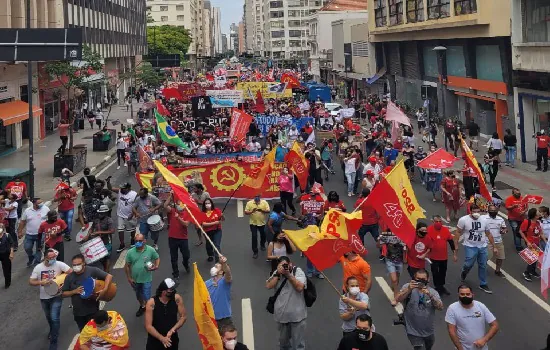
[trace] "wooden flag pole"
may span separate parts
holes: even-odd
[[[210,237],[208,236],[191,211],[187,206],[188,205],[183,205],[191,217],[194,223],[200,230],[203,235],[208,241],[211,245],[215,252],[220,256],[222,255],[221,253],[214,244]]]
[[[342,295],[342,291],[338,290],[334,284],[332,282],[322,271],[318,270],[318,271],[324,278],[332,287],[341,298]]]

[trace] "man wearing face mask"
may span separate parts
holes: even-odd
[[[226,257],[220,255],[219,262],[212,267],[210,271],[211,278],[205,282],[207,288],[211,299],[216,321],[219,329],[225,325],[229,324],[233,324],[232,320],[231,299],[232,275]]]
[[[483,215],[482,217],[485,221],[487,228],[493,237],[494,241],[494,246],[489,244],[488,249],[488,260],[491,260],[494,254],[496,261],[495,275],[502,278],[505,278],[505,276],[501,271],[502,265],[505,258],[505,251],[503,243],[502,235],[507,232],[507,228],[504,219],[498,216],[498,208],[494,205],[488,205],[488,215]],[[493,254],[494,250],[497,252]]]
[[[396,302],[402,302],[404,309],[404,316],[406,332],[410,342],[414,349],[431,350],[435,342],[435,310],[443,310],[443,305],[439,293],[428,285],[429,281],[429,274],[426,270],[422,269],[416,272],[412,281],[404,284],[396,298]]]
[[[355,331],[355,320],[358,316],[363,314],[370,315],[369,306],[369,298],[367,294],[360,291],[359,282],[357,278],[353,276],[347,278],[346,283],[346,293],[340,298],[339,305],[339,311],[340,317],[343,321],[342,328],[344,336]]]
[[[432,238],[433,244],[429,256],[431,263],[431,268],[435,289],[442,295],[450,295],[449,291],[445,288],[448,257],[447,243],[450,246],[453,253],[453,261],[457,262],[456,248],[454,243],[453,236],[448,228],[443,225],[441,216],[437,215],[432,217],[433,224],[428,227],[428,236]]]
[[[188,213],[184,209],[181,203],[177,204],[175,202],[173,194],[171,194],[164,206],[168,215],[169,222],[168,235],[168,241],[172,271],[172,276],[177,280],[179,279],[178,256],[178,249],[182,255],[182,263],[187,273],[189,273],[189,261],[190,255],[188,243],[188,227],[191,221]]]
[[[428,228],[426,223],[422,222],[418,222],[416,226],[416,235],[413,243],[410,250],[407,255],[407,270],[412,279],[418,270],[425,269],[426,260],[429,256],[431,251],[434,244],[432,237],[428,235]]]
[[[62,298],[59,293],[53,296],[47,293],[44,286],[51,284],[56,277],[63,273],[71,273],[72,271],[68,265],[61,261],[56,260],[58,253],[55,249],[47,249],[43,262],[35,266],[30,277],[29,282],[31,286],[40,286],[40,299],[41,305],[49,325],[49,350],[57,350],[57,345],[60,327],[60,313],[62,305]]]
[[[373,325],[372,322],[372,318],[366,314],[362,314],[357,317],[355,321],[355,331],[344,336],[340,342],[337,350],[389,350],[387,343],[383,336],[377,333],[372,330]]]
[[[109,272],[110,264],[110,257],[112,250],[112,235],[114,232],[114,224],[112,219],[108,216],[109,208],[105,205],[101,205],[99,209],[97,210],[98,214],[98,218],[94,220],[90,233],[90,237],[100,237],[102,240],[108,252],[107,256],[106,256],[99,261],[103,264],[104,271]]]
[[[63,233],[67,227],[67,225],[64,220],[58,218],[57,211],[52,210],[47,213],[47,220],[41,223],[38,229],[39,242],[43,242],[41,241],[44,240],[45,247],[55,249],[58,253],[56,256],[59,261],[64,261],[64,252]]]
[[[107,182],[108,189],[113,192],[118,194],[117,203],[117,226],[120,245],[116,252],[120,253],[126,248],[125,243],[125,234],[130,235],[130,246],[134,246],[134,236],[136,229],[136,222],[133,217],[133,213],[132,209],[137,195],[136,191],[131,190],[131,183],[122,183],[119,188],[113,188],[109,180]]]
[[[487,343],[495,336],[499,329],[499,325],[495,317],[487,307],[482,303],[478,301],[474,301],[474,295],[471,288],[465,284],[461,284],[458,288],[458,296],[459,301],[452,304],[448,307],[445,317],[445,321],[447,324],[450,338],[456,348],[460,350],[489,350]],[[486,333],[486,323],[491,327]]]
[[[141,188],[139,191],[139,196],[135,198],[133,206],[133,215],[138,219],[139,223],[139,232],[147,239],[150,231],[154,242],[154,247],[157,251],[158,249],[157,243],[158,239],[158,231],[151,231],[147,222],[147,219],[161,208],[162,204],[161,202],[157,197],[150,194],[149,193],[147,188]]]
[[[33,205],[24,211],[19,224],[18,231],[18,238],[22,238],[25,234],[24,247],[28,257],[27,267],[29,267],[40,262],[41,258],[41,249],[42,243],[39,239],[38,230],[41,224],[49,211],[49,208],[45,206],[40,198],[35,198],[31,201]]]
[[[152,272],[159,268],[160,260],[159,256],[155,249],[145,243],[146,241],[145,237],[140,233],[135,235],[135,246],[128,250],[126,257],[125,272],[128,281],[136,293],[136,297],[141,306],[136,313],[136,317],[140,317],[145,311],[145,304],[150,298],[151,294]]]
[[[512,191],[512,195],[505,199],[504,205],[507,210],[508,221],[512,229],[514,241],[515,248],[518,253],[523,250],[521,237],[519,231],[519,229],[523,221],[526,217],[528,207],[523,201],[520,190],[515,187]]]
[[[167,278],[160,283],[156,291],[156,295],[147,302],[145,317],[145,328],[148,334],[146,350],[178,349],[179,339],[177,331],[183,326],[186,321],[187,316],[182,297],[175,290],[176,284],[172,279]]]
[[[248,350],[247,346],[237,341],[238,334],[235,325],[224,325],[220,330],[220,335],[222,339],[224,350]]]
[[[456,233],[454,237],[456,249],[458,250],[458,241],[461,235],[464,239],[463,244],[465,251],[465,260],[462,269],[461,276],[461,280],[464,281],[468,273],[472,268],[476,260],[478,264],[478,274],[480,282],[479,288],[488,294],[492,294],[492,290],[489,287],[486,280],[487,276],[487,264],[488,256],[487,239],[493,248],[494,255],[498,253],[495,244],[493,236],[488,229],[486,221],[481,217],[480,208],[475,204],[470,205],[470,215],[466,215],[459,219]]]
[[[100,310],[91,319],[80,333],[78,340],[80,350],[89,350],[104,349],[121,350],[130,348],[129,342],[128,329],[124,320],[120,314],[115,311],[110,311]]]
[[[260,247],[262,251],[265,251],[266,236],[265,232],[266,218],[266,214],[270,214],[270,209],[269,205],[267,201],[262,199],[260,195],[256,195],[253,200],[248,201],[245,207],[244,213],[250,217],[249,221],[252,238],[252,242],[253,258],[257,260],[258,254],[258,231],[260,234]]]
[[[74,319],[81,332],[84,327],[99,310],[99,299],[103,298],[111,283],[112,279],[112,275],[105,272],[98,268],[91,266],[86,266],[85,260],[83,254],[77,254],[72,259],[72,268],[73,272],[66,277],[62,289],[62,296],[71,298]],[[84,292],[83,284],[85,280],[89,279],[90,277],[96,280],[100,280],[105,281],[105,287],[97,294],[92,295],[88,298],[82,298],[81,294]]]

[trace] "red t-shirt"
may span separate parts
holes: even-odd
[[[525,217],[524,213],[527,208],[525,204],[523,203],[523,199],[521,196],[518,200],[513,196],[509,196],[505,201],[505,207],[507,208],[517,204],[518,206],[513,209],[508,211],[507,215],[509,220],[518,221],[522,221]]]
[[[336,203],[327,201],[324,205],[324,210],[327,211],[332,208],[336,209],[340,209],[345,212],[346,210],[344,203],[340,200],[340,201]]]
[[[320,215],[323,211],[324,206],[325,202],[322,197],[318,194],[310,195],[311,194],[306,194],[300,197],[300,203],[301,211],[302,215],[311,214],[315,214]]]
[[[216,208],[211,211],[209,211],[205,212],[205,217],[203,222],[205,223],[209,223],[222,220],[221,219],[223,214],[219,208]],[[220,224],[212,226],[204,227],[204,230],[207,232],[214,231],[220,229],[221,229],[221,222]]]
[[[428,234],[422,238],[418,236],[415,237],[415,240],[407,254],[407,262],[411,267],[416,268],[425,268],[425,259],[419,259],[418,256],[423,255],[427,250],[432,248],[434,243],[432,238]]]
[[[540,224],[537,220],[534,224],[532,221],[529,225],[529,221],[531,220],[525,219],[522,223],[520,227],[520,231],[524,233],[528,241],[533,244],[538,245],[540,242],[540,236],[542,232],[542,229]]]
[[[12,182],[14,181],[7,183],[5,190],[9,192],[10,194],[14,194],[16,195],[18,200],[22,199],[23,195],[27,191],[27,187],[25,183],[23,182]]]
[[[365,225],[373,225],[378,223],[378,215],[373,207],[365,201],[362,205],[361,204],[363,202],[364,198],[359,198],[356,202],[354,206],[356,208],[357,208],[361,205],[360,209],[362,213],[362,224]]]
[[[537,142],[537,148],[539,148],[543,149],[547,148],[550,142],[550,137],[547,135],[543,135],[539,136],[536,136]]]
[[[178,239],[188,239],[188,228],[182,224],[178,218],[179,215],[184,221],[189,222],[191,221],[188,213],[186,212],[178,213],[173,207],[168,214],[169,218],[169,222],[170,226],[168,230],[168,237]]]
[[[42,222],[38,230],[38,234],[43,234],[45,238],[45,243],[47,247],[52,248],[58,243],[63,241],[63,237],[62,232],[67,228],[67,224],[62,219],[58,219],[53,223],[49,223],[46,221]]]
[[[71,189],[62,190],[56,193],[56,198],[62,199],[59,201],[58,210],[61,211],[67,211],[73,209],[74,209],[74,199],[76,198],[77,194],[74,190],[75,189],[69,188]]]
[[[453,239],[449,229],[444,226],[439,230],[435,229],[434,225],[428,226],[428,236],[432,239],[433,243],[431,251],[429,255],[430,259],[435,260],[447,260],[448,254],[448,246],[447,244],[448,240]]]

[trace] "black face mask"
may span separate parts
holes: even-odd
[[[417,235],[422,238],[426,236],[427,234],[427,232],[423,232],[417,231]]]
[[[473,300],[474,300],[473,297],[459,297],[459,301],[464,305],[468,305],[472,304]]]
[[[52,223],[56,221],[57,221],[58,217],[56,216],[51,216],[53,217],[48,217],[47,221],[50,223]]]
[[[496,218],[496,217],[498,213],[499,212],[488,212],[489,216],[492,218]]]
[[[356,329],[355,331],[357,334],[358,339],[363,342],[365,342],[369,341],[371,333],[370,329],[369,331],[368,331],[360,329]]]
[[[140,195],[141,200],[142,199],[146,199],[147,197],[147,195]]]

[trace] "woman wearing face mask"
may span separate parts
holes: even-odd
[[[288,256],[295,252],[296,248],[294,244],[289,240],[283,232],[278,232],[273,236],[273,240],[269,244],[267,250],[267,260],[271,262],[271,273],[277,269],[278,261],[279,257],[284,256]]]
[[[283,211],[286,212],[288,207],[292,212],[292,216],[294,216],[296,212],[295,207],[293,203],[294,189],[294,177],[287,167],[284,167],[281,174],[279,177],[278,181],[280,189],[280,199],[283,206]]]
[[[442,193],[442,200],[445,206],[446,210],[446,218],[447,222],[449,222],[456,219],[457,213],[460,208],[460,204],[461,186],[460,181],[456,177],[454,171],[450,170],[445,173],[445,178],[441,182],[440,188]]]
[[[215,259],[217,263],[219,261],[219,257],[217,252],[215,252],[210,241],[211,240],[219,252],[221,250],[222,228],[221,222],[225,220],[223,214],[219,208],[215,208],[213,201],[209,197],[203,202],[202,210],[205,214],[205,220],[202,225],[203,229],[210,239],[206,242],[206,249],[208,257],[208,261],[211,262]]]
[[[370,316],[369,305],[369,298],[367,294],[360,291],[359,282],[356,277],[351,276],[346,279],[346,293],[339,299],[339,313],[340,317],[343,321],[342,326],[343,334],[344,336],[355,331],[355,321],[358,316],[365,314]]]
[[[531,208],[528,212],[527,217],[521,225],[519,230],[521,237],[525,242],[528,248],[533,249],[537,249],[540,244],[541,239],[546,243],[545,238],[543,234],[541,225],[538,219],[538,213],[536,208]],[[536,270],[537,262],[532,263],[534,264],[527,265],[526,269],[523,273],[523,276],[526,281],[532,281],[532,278],[540,278],[540,274]]]

